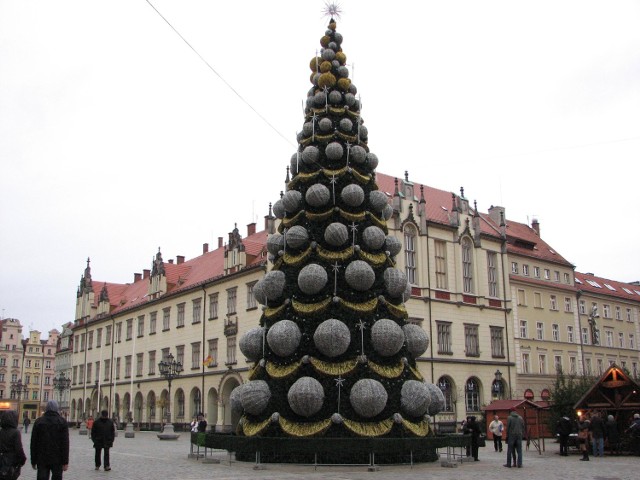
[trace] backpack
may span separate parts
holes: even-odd
[[[15,477],[16,469],[14,465],[13,459],[13,455],[9,453],[4,452],[0,452],[0,480],[13,480]]]

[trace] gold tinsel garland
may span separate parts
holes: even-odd
[[[370,361],[368,363],[369,368],[376,373],[381,376],[388,379],[397,378],[401,376],[404,370],[404,364],[401,362],[395,365],[390,365],[386,366],[377,364],[377,363]]]
[[[386,307],[392,315],[393,315],[397,318],[406,318],[408,314],[406,308],[404,304],[400,305],[395,305],[388,302],[386,302]]]
[[[377,297],[362,303],[355,303],[351,302],[341,299],[340,300],[341,305],[353,311],[360,313],[371,313],[377,308],[378,302]]]
[[[276,316],[280,315],[283,310],[285,309],[285,305],[282,305],[278,307],[270,307],[265,309],[264,313],[265,317],[270,318],[276,317]]]
[[[424,378],[420,372],[416,369],[410,365],[408,365],[408,366],[410,370],[415,376],[417,380],[422,381],[424,380]]]
[[[242,430],[244,434],[249,437],[257,435],[260,433],[270,424],[271,420],[269,419],[263,421],[258,423],[251,423],[245,419],[242,423]]]
[[[249,369],[248,376],[249,380],[254,380],[256,377],[260,368],[259,364],[255,364],[254,366]]]
[[[348,135],[342,132],[336,132],[338,137],[342,138],[341,139],[346,141],[355,143],[357,140],[357,135]]]
[[[281,234],[282,232],[281,228],[288,228],[292,226],[297,225],[300,221],[301,218],[305,215],[305,211],[301,209],[301,211],[297,213],[294,217],[290,218],[285,218],[283,219],[279,229]]]
[[[356,369],[358,363],[357,359],[352,359],[337,363],[326,362],[312,357],[309,360],[315,370],[326,375],[334,376],[343,375],[350,373]]]
[[[366,261],[370,264],[376,266],[380,266],[387,262],[388,258],[386,254],[384,253],[373,254],[368,252],[366,252],[361,249],[358,253],[358,255],[361,259]]]
[[[410,431],[410,432],[419,437],[424,437],[428,435],[430,431],[430,427],[428,421],[424,420],[417,424],[403,419],[402,423],[406,430]]]
[[[356,434],[365,437],[377,437],[389,433],[393,425],[393,419],[388,419],[375,423],[369,423],[357,422],[346,419],[343,419],[343,423],[347,429]]]
[[[283,431],[291,436],[300,437],[307,437],[320,434],[326,431],[331,425],[331,419],[327,419],[312,423],[305,423],[291,422],[280,416],[279,420],[279,424]]]
[[[305,304],[295,300],[292,301],[292,306],[295,311],[300,314],[313,314],[318,313],[326,309],[330,304],[332,300],[331,298],[328,298],[319,302],[311,304]]]
[[[293,266],[297,266],[299,265],[308,259],[312,252],[312,248],[309,246],[307,249],[298,255],[293,255],[286,253],[283,256],[283,261],[288,265]]]
[[[360,222],[364,221],[366,217],[366,213],[364,212],[353,214],[340,209],[340,215],[345,219],[352,222]]]
[[[266,370],[270,377],[276,379],[280,379],[285,378],[295,373],[299,369],[302,364],[302,360],[298,360],[298,361],[288,365],[278,365],[271,362],[267,362],[266,366]]]
[[[352,257],[353,253],[353,247],[348,247],[340,252],[333,252],[322,247],[318,245],[317,252],[319,257],[325,260],[333,261],[344,261]]]
[[[308,213],[306,214],[308,219],[314,222],[322,222],[328,219],[333,213],[333,209],[329,210],[325,212],[319,213],[306,212]]]
[[[369,175],[362,174],[356,170],[352,168],[351,172],[354,178],[359,182],[363,184],[366,184],[370,182],[372,177]]]
[[[385,221],[384,220],[380,220],[374,213],[368,212],[371,222],[376,226],[377,226],[385,231],[387,230],[385,230],[387,226]]]

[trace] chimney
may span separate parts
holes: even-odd
[[[534,217],[532,220],[531,226],[538,236],[540,236],[540,225],[538,219]]]
[[[247,225],[247,236],[250,236],[256,233],[256,222],[254,222]]]
[[[143,272],[143,279],[146,279],[150,277],[150,270],[148,269],[144,269]]]
[[[170,264],[174,264],[174,259],[169,259],[168,262]]]
[[[222,248],[223,246],[223,237],[218,237],[218,248]]]
[[[185,259],[185,257],[181,255],[177,255],[176,257],[176,261],[177,265],[184,263]]]
[[[208,253],[209,249],[209,245],[208,243],[204,243],[203,246],[203,254],[204,254]]]
[[[493,205],[488,209],[489,216],[494,223],[499,226],[501,225],[502,218],[506,219],[505,208],[503,207],[497,206],[493,206]],[[502,213],[503,217],[501,215]]]
[[[142,274],[140,273],[134,273],[134,283],[140,281],[142,278]]]

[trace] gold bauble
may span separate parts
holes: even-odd
[[[351,84],[351,80],[348,78],[340,78],[337,83],[338,83],[338,88],[342,91],[346,92],[348,91]]]
[[[310,69],[314,72],[317,72],[321,63],[323,62],[322,58],[317,56],[314,56],[311,60],[309,64]]]
[[[345,65],[346,61],[346,55],[344,52],[340,51],[339,50],[336,54],[336,55],[335,59],[338,60],[341,65]]]
[[[332,73],[329,72],[321,74],[318,80],[318,86],[321,88],[325,87],[325,86],[329,87],[333,87],[336,83],[336,78]]]
[[[320,39],[320,43],[322,47],[327,48],[331,40],[331,39],[329,36],[325,35]]]
[[[332,66],[331,62],[327,61],[323,61],[320,65],[320,72],[322,73],[326,73],[331,71]]]

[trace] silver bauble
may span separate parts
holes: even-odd
[[[311,377],[301,377],[291,386],[287,394],[287,399],[292,410],[297,414],[305,417],[309,417],[317,413],[322,407],[325,395],[322,385],[315,379]]]
[[[285,236],[286,242],[288,246],[295,249],[299,249],[304,247],[308,244],[309,236],[307,230],[303,227],[299,225],[296,225],[287,230]]]
[[[274,255],[277,255],[279,251],[283,249],[284,245],[284,236],[278,233],[274,233],[269,236],[267,240],[267,248],[268,252]]]
[[[318,148],[312,145],[304,148],[302,152],[301,158],[304,163],[308,165],[311,165],[315,163],[319,160],[320,152]]]
[[[445,406],[445,398],[443,393],[441,389],[435,385],[427,382],[426,385],[428,389],[431,396],[431,401],[430,405],[428,409],[428,414],[432,416],[437,414],[444,410]]]
[[[385,240],[385,250],[389,252],[390,256],[394,257],[400,252],[402,248],[402,244],[400,240],[395,237],[391,236],[387,236]]]
[[[353,123],[350,119],[346,118],[342,118],[344,119],[341,119],[339,125],[340,125],[340,129],[345,132],[351,132],[351,131],[353,127]]]
[[[306,202],[310,205],[314,207],[321,207],[326,205],[329,201],[331,197],[331,194],[328,188],[322,184],[318,183],[311,186],[306,192],[305,196]]]
[[[350,287],[359,291],[366,291],[372,286],[375,281],[375,273],[372,268],[367,262],[360,260],[354,260],[345,268],[345,278]]]
[[[324,238],[326,242],[335,247],[339,247],[345,244],[349,237],[348,231],[347,227],[343,224],[338,222],[334,222],[329,225],[325,230],[324,234]]]
[[[346,93],[345,96],[345,100],[346,104],[350,107],[354,105],[356,99],[354,94],[352,93]]]
[[[407,302],[411,297],[412,293],[412,288],[410,283],[408,281],[404,291],[402,295],[402,300],[403,302]]]
[[[397,298],[403,294],[405,290],[407,283],[407,279],[406,274],[402,271],[398,269],[390,267],[385,270],[384,275],[384,281],[386,289],[390,296]]]
[[[316,264],[308,264],[300,270],[298,277],[298,286],[306,295],[313,295],[321,291],[326,286],[328,279],[327,271],[321,266]]]
[[[243,413],[242,400],[241,402],[242,392],[243,388],[245,384],[241,384],[234,388],[231,393],[229,399],[230,401],[231,411],[236,414],[240,415]]]
[[[406,324],[401,328],[403,329],[408,351],[416,358],[420,357],[427,349],[429,345],[429,339],[428,335],[419,325],[413,324]]]
[[[328,319],[320,324],[314,333],[313,339],[316,346],[321,353],[331,358],[339,356],[346,352],[349,346],[351,339],[349,328],[342,321],[335,319]]]
[[[349,206],[354,207],[360,206],[363,202],[365,197],[364,190],[359,185],[355,184],[349,184],[342,189],[341,194],[341,198],[345,204]]]
[[[264,278],[263,278],[254,285],[253,293],[256,300],[261,304],[265,304],[267,300],[276,300],[281,296],[285,286],[285,275],[283,271],[273,270],[266,274]]]
[[[383,192],[379,190],[374,190],[369,193],[369,202],[371,206],[371,211],[377,214],[383,210],[388,204],[387,195]]]
[[[350,152],[350,159],[354,162],[358,164],[361,164],[365,162],[366,158],[366,151],[363,147],[359,145],[356,145],[351,147]]]
[[[303,126],[303,132],[306,137],[311,136],[314,130],[314,127],[313,122],[305,122]]]
[[[319,122],[319,128],[321,132],[326,133],[333,130],[333,123],[330,118],[322,118]]]
[[[267,342],[272,351],[281,357],[285,357],[289,356],[295,352],[299,345],[302,337],[301,331],[296,323],[290,320],[281,320],[272,325],[267,332]]]
[[[340,66],[339,68],[338,66],[337,72],[338,76],[342,78],[348,78],[349,74],[348,68],[344,66]]]
[[[326,105],[327,97],[325,93],[321,91],[314,95],[314,104],[315,106],[320,108],[325,106]],[[315,79],[319,78],[321,74],[317,74],[313,76],[315,77]]]
[[[411,416],[418,417],[425,415],[427,412],[431,403],[431,395],[427,385],[423,382],[413,380],[409,380],[403,383],[401,390],[401,409]]]
[[[273,213],[276,217],[276,218],[280,219],[284,218],[284,217],[286,213],[283,203],[281,199],[278,199],[273,205],[272,209]]]
[[[339,105],[342,101],[342,95],[339,91],[335,90],[334,90],[330,92],[329,96],[329,100],[331,104],[335,105]]]
[[[267,406],[271,397],[271,393],[268,384],[262,380],[253,380],[243,385],[240,396],[242,406],[245,411],[253,415],[258,415],[262,413]]]
[[[369,152],[367,155],[367,162],[371,169],[375,170],[377,167],[379,162],[376,154]]]
[[[285,209],[288,213],[297,213],[301,207],[302,203],[302,195],[300,191],[294,190],[288,190],[282,198],[283,205]]]
[[[331,61],[335,58],[336,54],[334,50],[327,48],[323,50],[321,55],[322,59],[327,61]]]
[[[325,149],[325,153],[326,157],[330,160],[338,160],[343,157],[344,150],[343,145],[338,142],[332,142],[327,145]]]
[[[297,151],[296,153],[292,155],[290,162],[290,171],[292,175],[296,175],[298,172],[298,165],[301,161],[300,155]]]
[[[240,350],[248,360],[254,362],[260,359],[263,354],[263,349],[264,327],[256,327],[249,330],[240,338],[239,345]]]
[[[381,216],[383,220],[389,220],[391,217],[393,213],[393,208],[390,206],[392,205],[387,204],[384,208],[381,213]]]
[[[395,322],[389,319],[378,319],[373,325],[371,329],[371,342],[376,352],[385,357],[392,356],[399,352],[403,345],[405,340],[405,337],[402,328]]]
[[[365,418],[371,418],[382,412],[386,406],[388,395],[384,387],[379,381],[371,379],[361,379],[356,382],[351,389],[349,396],[350,403],[357,414]]]
[[[368,226],[363,232],[363,241],[366,247],[371,250],[378,250],[384,245],[385,241],[385,235],[384,231],[380,228],[376,226]]]

